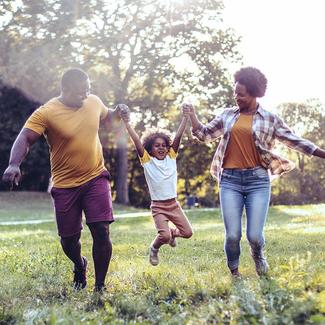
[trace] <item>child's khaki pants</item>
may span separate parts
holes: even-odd
[[[178,201],[175,199],[165,201],[152,201],[151,205],[151,209],[153,217],[158,234],[152,244],[154,248],[158,249],[164,244],[168,244],[174,236],[175,237],[190,238],[193,233],[192,228]],[[170,221],[178,228],[169,228],[168,222]]]

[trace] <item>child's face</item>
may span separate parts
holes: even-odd
[[[156,158],[160,160],[163,160],[166,156],[169,150],[168,145],[167,147],[166,141],[162,138],[156,138],[153,143],[151,150],[151,155]]]

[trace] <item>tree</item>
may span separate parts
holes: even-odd
[[[0,175],[2,175],[8,164],[11,146],[27,118],[40,104],[30,100],[23,95],[20,91],[14,88],[3,85],[0,81],[0,150],[1,154],[0,159]],[[48,181],[50,176],[49,163],[49,156],[44,137],[38,143],[34,145],[28,157],[22,165],[22,174],[23,176],[20,188],[24,190],[28,189],[38,191],[43,191],[47,189]],[[0,189],[2,190],[6,189],[5,185],[1,182]]]
[[[12,12],[12,17],[2,29],[1,33],[6,42],[0,44],[2,48],[7,47],[13,55],[6,58],[6,66],[13,67],[20,61],[20,68],[12,74],[8,69],[0,69],[2,76],[18,84],[26,91],[35,95],[39,89],[45,88],[48,95],[54,93],[53,78],[59,79],[58,73],[74,63],[80,65],[94,77],[94,89],[111,106],[123,102],[131,106],[138,121],[136,128],[141,131],[144,127],[171,124],[173,129],[176,121],[175,106],[188,94],[195,95],[201,103],[212,111],[230,102],[232,88],[225,64],[239,59],[239,54],[236,49],[238,39],[231,30],[223,30],[221,16],[223,5],[221,0],[189,0],[185,2],[149,0],[121,0],[109,2],[103,0],[77,1],[40,0],[42,1],[23,1],[24,5],[16,10],[8,9],[11,5],[9,1],[4,1],[2,11],[6,10]],[[116,150],[116,173],[114,181],[116,185],[116,202],[129,203],[127,180],[128,182],[127,137],[122,128]],[[43,76],[39,81],[43,86],[39,86],[36,80],[39,74],[33,73],[40,62]],[[21,71],[25,72],[23,78],[27,82],[20,82]]]
[[[290,177],[285,175],[276,185],[275,192],[278,197],[275,201],[280,203],[281,198],[287,203],[289,202],[299,204],[311,202],[315,203],[324,200],[325,196],[323,198],[320,180],[325,179],[325,175],[323,172],[325,165],[324,161],[314,157],[311,161],[304,154],[284,148],[282,149],[289,158],[297,163],[298,168],[290,173]],[[325,123],[325,118],[323,114],[324,107],[318,100],[310,99],[305,102],[297,103],[284,103],[279,106],[279,112],[284,120],[296,134],[311,141],[319,146],[323,146],[325,134],[323,127]]]

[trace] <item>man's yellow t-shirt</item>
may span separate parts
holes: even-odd
[[[30,129],[39,134],[44,134],[50,149],[50,157],[53,186],[60,188],[69,188],[81,185],[97,176],[105,169],[101,143],[100,142],[98,133],[100,120],[106,117],[108,109],[98,97],[94,95],[90,95],[84,100],[82,108],[73,108],[67,107],[56,98],[53,98],[34,112],[25,123],[24,128]]]

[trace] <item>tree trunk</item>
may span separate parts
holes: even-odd
[[[129,204],[128,181],[128,163],[127,140],[127,135],[124,126],[121,127],[119,134],[119,138],[117,142],[117,166],[116,171],[117,169],[116,182],[116,202],[122,204]]]

